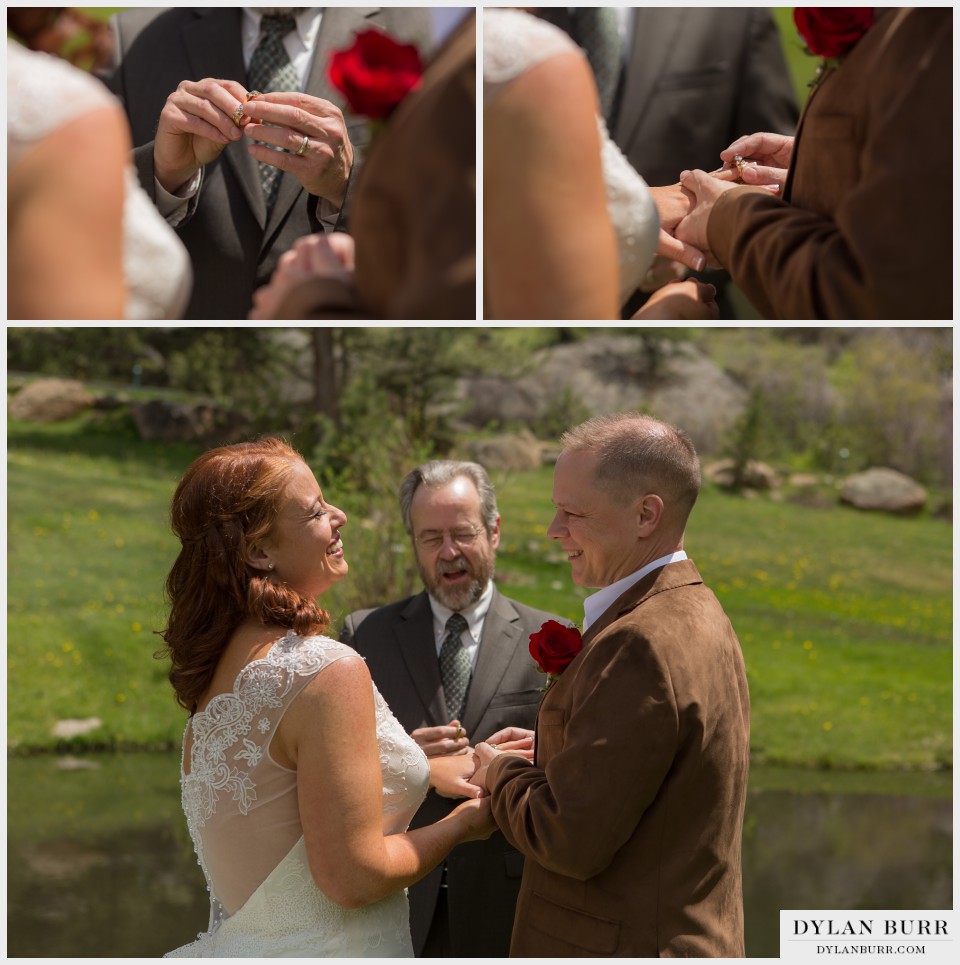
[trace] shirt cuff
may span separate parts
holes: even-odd
[[[188,212],[189,203],[196,195],[199,189],[203,170],[199,169],[192,178],[178,189],[176,193],[170,193],[155,178],[156,200],[156,205],[159,212],[172,227],[177,227],[184,219]]]

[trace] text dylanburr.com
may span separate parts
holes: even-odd
[[[840,958],[847,960],[855,957],[879,959],[918,958],[924,961],[956,961],[955,920],[954,911],[865,911],[788,910],[780,912],[780,959],[787,960]]]

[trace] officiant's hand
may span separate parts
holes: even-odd
[[[475,773],[478,762],[472,748],[465,753],[442,756],[436,756],[429,758],[431,776],[430,780],[431,786],[441,796],[448,798],[474,798],[482,796],[483,792],[471,779]]]
[[[309,194],[329,200],[339,207],[344,201],[347,184],[353,164],[354,154],[342,113],[332,102],[305,93],[280,91],[267,93],[245,104],[242,112],[251,119],[242,132],[253,141],[247,150],[257,160],[293,174]],[[262,144],[284,148],[287,153],[272,150]]]
[[[448,724],[439,726],[419,728],[411,732],[411,736],[417,743],[428,758],[449,755],[461,755],[471,753],[468,736],[457,719],[455,719]]]
[[[199,81],[182,81],[174,92],[168,96],[159,118],[154,145],[154,175],[164,188],[173,193],[193,177],[200,168],[216,159],[227,145],[242,138],[242,133],[233,120],[233,114],[246,100],[247,91],[240,83],[229,80],[206,78]]]
[[[676,236],[677,225],[687,216],[694,206],[696,200],[692,193],[679,184],[649,188],[656,205],[660,222],[660,230],[657,254],[677,262],[696,271],[702,270],[706,264],[706,257],[704,251]]]

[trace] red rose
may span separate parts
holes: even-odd
[[[530,635],[529,652],[541,670],[551,676],[559,675],[582,649],[583,643],[579,629],[567,627],[556,621],[550,620],[543,624],[540,630]]]
[[[381,32],[371,29],[358,34],[352,47],[332,54],[328,75],[332,84],[343,93],[352,112],[376,120],[386,119],[403,98],[419,84],[422,74],[422,66],[419,53],[413,45],[399,43]]]
[[[874,11],[872,7],[858,8],[794,8],[794,22],[810,53],[829,59],[842,57],[854,46],[874,23]]]

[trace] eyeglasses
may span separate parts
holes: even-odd
[[[466,548],[472,545],[482,531],[482,526],[471,529],[461,529],[448,532],[451,541],[461,548]],[[428,532],[413,539],[421,548],[433,550],[438,549],[443,545],[447,533],[443,532]]]

